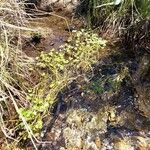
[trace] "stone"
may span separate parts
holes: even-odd
[[[95,142],[96,145],[98,150],[100,150],[102,147],[102,143],[100,138],[98,137],[96,137]]]
[[[134,148],[131,144],[130,141],[125,140],[121,140],[117,142],[114,144],[114,149],[117,150],[134,150]]]
[[[40,8],[43,10],[47,11],[48,9],[53,11],[57,10],[61,10],[60,9],[64,11],[73,12],[75,8],[79,5],[79,0],[41,0],[40,4]]]
[[[139,136],[135,139],[137,139],[137,150],[148,150],[150,146],[150,138],[146,137],[141,137]]]

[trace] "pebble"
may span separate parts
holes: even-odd
[[[114,149],[117,150],[135,150],[133,146],[131,145],[129,141],[123,140],[119,141],[114,144]]]

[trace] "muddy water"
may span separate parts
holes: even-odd
[[[58,100],[50,111],[53,115],[49,116],[44,119],[40,140],[52,142],[49,144],[37,144],[38,150],[87,150],[146,150],[150,149],[150,106],[149,108],[150,100],[150,83],[149,76],[150,78],[149,65],[150,55],[145,52],[136,56],[132,56],[121,49],[117,54],[113,54],[106,58],[97,62],[98,63],[93,65],[94,77],[88,81],[83,79],[78,79],[70,84],[59,93],[57,98]],[[68,27],[78,29],[83,27],[83,22],[77,19],[73,19],[69,16],[65,16],[68,22],[68,26],[63,18],[52,16],[39,18],[37,22],[32,22],[32,25],[38,27],[45,29],[46,31],[44,36],[35,35],[25,42],[24,48],[27,55],[33,57],[38,56],[41,51],[50,51],[51,48],[59,49],[59,46],[65,43],[70,35]],[[114,88],[113,83],[114,79],[119,75],[123,68],[127,68],[128,71],[121,82],[118,88]]]
[[[30,23],[32,28],[40,29],[39,30],[39,35],[32,33],[27,37],[29,38],[25,38],[23,49],[27,55],[33,57],[38,56],[41,51],[50,51],[52,48],[57,49],[63,44],[67,42],[69,36],[70,38],[71,34],[72,29],[73,30],[77,30],[84,27],[84,21],[81,17],[81,19],[77,18],[66,12],[60,12],[62,11],[51,14],[52,15],[41,16],[37,18],[32,18]]]

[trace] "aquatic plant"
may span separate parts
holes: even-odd
[[[61,46],[59,51],[53,49],[48,53],[41,52],[40,56],[36,58],[36,62],[31,70],[35,70],[39,77],[37,85],[29,89],[26,99],[27,99],[29,105],[26,107],[20,107],[19,111],[25,119],[35,136],[39,136],[39,132],[42,127],[42,118],[47,114],[49,109],[52,105],[57,99],[57,94],[65,87],[74,80],[86,73],[87,71],[92,69],[91,65],[93,64],[102,57],[107,54],[107,50],[103,49],[106,45],[106,41],[102,39],[96,34],[90,31],[82,30],[80,31],[73,31],[73,36],[68,39],[68,43]],[[20,136],[25,139],[29,137],[25,130],[21,132]],[[21,129],[25,129],[21,121],[19,125]]]
[[[122,81],[128,76],[129,76],[128,69],[127,67],[124,67],[121,71],[114,75],[105,75],[100,78],[97,79],[93,81],[89,84],[87,88],[93,91],[97,94],[103,94],[105,92],[110,93],[114,93],[119,91],[121,86]]]

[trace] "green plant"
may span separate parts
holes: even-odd
[[[116,92],[120,89],[121,83],[122,82],[124,78],[128,76],[128,69],[127,67],[123,67],[125,68],[121,70],[120,73],[116,74],[116,76],[103,76],[103,77],[92,82],[88,85],[88,88],[95,92],[95,93],[100,94],[105,93],[103,92],[108,92],[113,93],[111,92]]]
[[[150,1],[148,0],[142,0],[144,1],[138,0],[124,0],[118,5],[114,5],[114,0],[88,0],[88,2],[86,2],[89,8],[86,13],[87,15],[89,26],[94,25],[98,26],[102,29],[109,30],[113,30],[113,33],[117,33],[117,35],[122,35],[119,33],[124,33],[125,29],[130,27],[130,26],[135,24],[135,25],[139,22],[143,20],[148,20],[150,15]],[[101,7],[96,7],[98,6],[103,6]],[[138,30],[134,32],[136,33]]]
[[[30,73],[29,69],[31,65],[34,61],[33,59],[28,57],[23,53],[21,41],[22,41],[22,32],[25,31],[34,31],[33,29],[29,28],[28,20],[27,20],[26,16],[28,16],[24,9],[24,4],[20,2],[21,3],[17,3],[17,1],[13,0],[1,0],[0,3],[0,104],[1,108],[0,113],[0,125],[3,135],[1,140],[6,140],[6,144],[8,139],[12,141],[19,142],[20,137],[18,135],[16,138],[16,132],[19,128],[17,125],[19,121],[18,116],[21,115],[20,110],[19,112],[19,107],[26,105],[26,94],[28,86],[26,86],[26,84],[30,85],[30,78],[29,80]],[[26,128],[28,128],[25,121],[23,116],[21,116],[20,119],[23,123]],[[35,146],[33,139],[29,130],[25,130],[30,136],[31,140]]]
[[[145,19],[150,19],[150,1],[149,0],[145,0],[139,1],[141,0],[135,0],[135,4],[137,9],[138,12],[139,10],[139,16],[140,14],[142,18]]]
[[[20,108],[20,112],[26,120],[35,135],[38,135],[40,129],[41,129],[43,115],[44,117],[48,111],[48,108],[52,106],[56,99],[58,92],[62,90],[65,86],[78,77],[82,75],[80,72],[85,73],[90,69],[92,64],[93,64],[102,57],[107,54],[107,50],[103,50],[106,45],[106,41],[101,39],[98,35],[93,33],[90,31],[81,30],[83,31],[74,31],[73,35],[67,44],[60,46],[61,51],[56,51],[58,50],[53,49],[48,53],[41,52],[40,56],[36,58],[36,62],[34,66],[31,70],[38,70],[36,71],[39,75],[38,84],[34,87],[28,90],[27,100],[29,104],[28,107]],[[23,134],[24,138],[28,138],[28,134]],[[25,129],[21,122],[20,124],[22,129]]]

